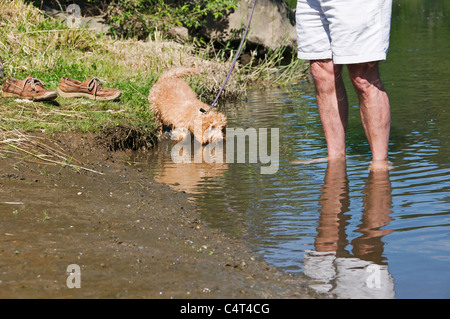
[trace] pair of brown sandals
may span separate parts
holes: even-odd
[[[59,96],[69,98],[84,97],[99,101],[108,101],[118,99],[121,95],[121,91],[118,89],[102,88],[102,82],[96,77],[89,78],[84,81],[80,81],[64,77],[61,79],[56,91],[45,89],[45,84],[40,80],[31,76],[29,76],[23,80],[20,80],[9,77],[5,79],[2,89],[2,97],[9,97],[27,99],[37,101],[50,101],[55,99]],[[0,78],[4,77],[3,68],[3,62],[0,56]]]
[[[118,99],[121,95],[121,91],[117,89],[102,88],[102,82],[96,77],[89,78],[82,82],[77,80],[63,77],[58,86],[57,91],[45,89],[45,84],[40,80],[31,76],[30,76],[23,80],[20,80],[9,77],[5,79],[2,89],[2,97],[10,97],[40,101],[50,101],[55,99],[59,96],[66,98],[84,97],[99,101],[108,101]]]

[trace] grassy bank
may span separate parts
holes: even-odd
[[[119,102],[100,103],[89,100],[57,99],[55,103],[33,103],[19,102],[9,99],[2,99],[0,106],[2,118],[2,127],[6,129],[19,129],[27,131],[42,130],[52,132],[75,130],[97,132],[103,128],[114,126],[130,126],[148,130],[153,129],[153,117],[148,108],[147,96],[150,88],[162,71],[172,66],[182,65],[193,65],[204,71],[204,76],[192,80],[192,84],[198,93],[207,101],[219,86],[217,79],[222,78],[230,64],[217,60],[204,59],[208,53],[199,51],[187,44],[183,45],[157,38],[146,42],[131,40],[122,41],[88,30],[67,28],[64,23],[47,16],[33,6],[25,4],[21,1],[1,1],[0,3],[0,43],[5,75],[20,79],[30,75],[38,78],[45,82],[48,89],[56,89],[61,77],[68,77],[80,80],[95,76],[101,79],[106,87],[115,87],[121,89],[123,94]],[[244,88],[236,72],[230,81],[224,96],[237,96],[243,93]]]
[[[194,66],[203,71],[202,76],[189,79],[191,86],[205,103],[210,103],[220,88],[231,64],[231,59],[222,60],[223,52],[215,52],[212,45],[199,48],[190,43],[181,44],[166,40],[156,32],[144,42],[134,39],[122,40],[89,30],[68,28],[63,21],[50,17],[35,7],[20,0],[9,1],[0,0],[0,54],[3,58],[5,76],[21,79],[31,75],[42,80],[48,89],[56,89],[61,77],[68,77],[83,81],[89,77],[95,76],[101,79],[104,87],[119,88],[122,92],[121,100],[114,102],[98,102],[86,99],[69,99],[59,98],[51,103],[38,103],[13,99],[0,99],[0,132],[4,141],[8,136],[8,132],[37,132],[54,133],[67,131],[90,132],[101,134],[106,131],[123,129],[129,136],[130,132],[142,138],[143,144],[136,143],[135,147],[148,145],[153,136],[155,127],[153,115],[149,110],[147,96],[150,88],[164,70],[174,66]],[[287,65],[281,78],[278,67],[281,52],[273,52],[259,67],[236,67],[220,100],[243,97],[249,85],[261,81],[268,83],[274,79],[280,83],[297,71],[298,64]]]

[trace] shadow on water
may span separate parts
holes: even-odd
[[[236,104],[222,106],[229,119],[229,128],[279,128],[279,165],[276,174],[261,174],[262,163],[206,163],[174,164],[170,155],[173,144],[168,141],[161,143],[156,151],[148,157],[146,168],[160,181],[191,194],[203,217],[209,224],[246,241],[270,263],[288,272],[302,274],[311,278],[313,289],[334,293],[337,297],[430,298],[450,298],[450,205],[449,124],[450,91],[446,79],[450,78],[450,8],[441,1],[412,0],[408,1],[394,1],[390,52],[387,60],[380,65],[382,78],[390,98],[392,113],[392,123],[390,143],[390,158],[395,168],[388,172],[369,173],[370,151],[361,126],[356,97],[348,89],[350,106],[347,145],[348,157],[346,163],[332,163],[320,162],[308,165],[292,165],[293,160],[326,157],[326,149],[316,105],[313,86],[307,82],[282,89],[251,90],[247,100]]]

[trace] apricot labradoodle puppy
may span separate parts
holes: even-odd
[[[203,144],[207,144],[224,139],[225,131],[227,124],[227,120],[226,116],[215,109],[209,110],[210,106],[200,101],[197,97],[195,93],[185,81],[180,78],[190,75],[198,75],[199,71],[194,68],[177,67],[164,72],[155,84],[151,89],[148,98],[150,102],[152,110],[159,124],[159,133],[161,136],[163,129],[163,125],[167,127],[171,130],[172,139],[178,142],[186,138],[191,132],[197,140]]]

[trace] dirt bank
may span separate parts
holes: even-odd
[[[307,282],[300,277],[282,273],[262,261],[248,249],[244,243],[228,237],[219,230],[210,228],[200,220],[194,203],[188,200],[188,194],[174,191],[167,186],[156,182],[129,161],[130,153],[125,151],[112,152],[106,149],[94,136],[65,134],[56,137],[56,143],[84,165],[103,174],[53,165],[17,154],[1,153],[0,169],[0,298],[314,298],[307,288]],[[65,283],[68,277],[67,268],[71,263],[81,267],[81,289],[69,289]]]

